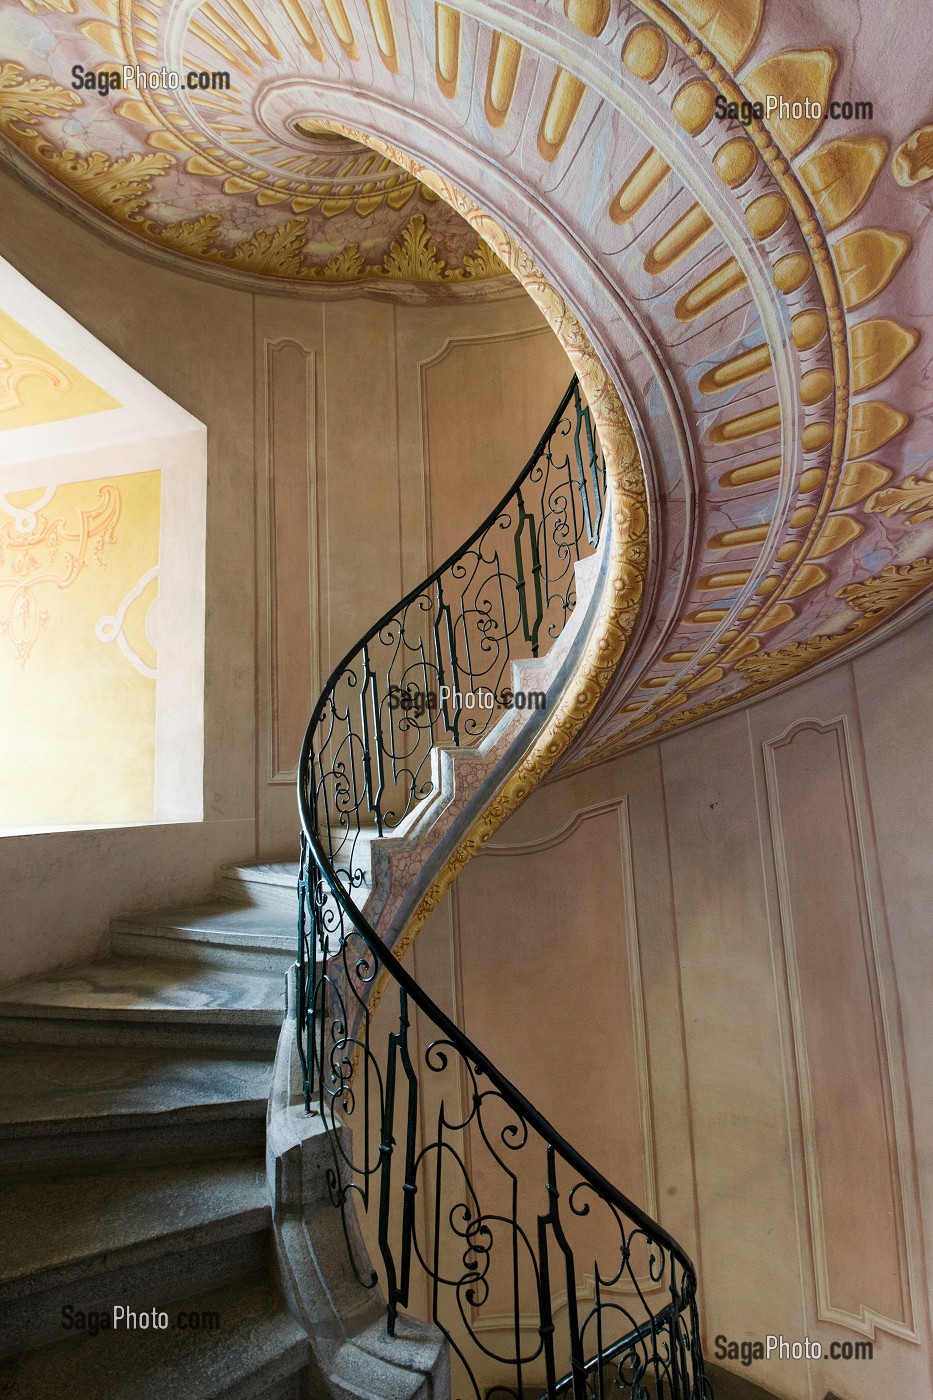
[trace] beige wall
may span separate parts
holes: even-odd
[[[475,502],[492,506],[522,465],[570,374],[566,360],[528,297],[449,308],[404,306],[360,299],[317,302],[241,292],[164,268],[126,253],[29,193],[7,171],[0,171],[0,254],[124,360],[208,427],[204,821],[182,827],[148,826],[127,831],[0,838],[0,981],[14,980],[59,963],[76,962],[105,947],[108,921],[117,912],[206,895],[218,861],[284,853],[294,847],[297,825],[293,777],[297,743],[326,670],[375,617],[425,574],[436,540],[468,523],[454,503],[454,487],[468,482]],[[451,396],[448,369],[472,373],[478,353],[486,368],[476,393]]]
[[[571,377],[570,363],[528,297],[462,307],[417,307],[361,301],[311,303],[259,297],[256,303],[255,343],[257,396],[256,441],[259,542],[258,790],[261,849],[272,854],[293,842],[296,819],[293,771],[312,703],[334,666],[377,618],[447,557],[504,494],[537,442]]]
[[[933,616],[864,655],[747,709],[538,790],[466,870],[414,947],[414,971],[531,1099],[614,1180],[683,1242],[699,1266],[707,1354],[717,1333],[739,1341],[780,1333],[789,1340],[874,1341],[874,1359],[756,1363],[747,1376],[793,1400],[822,1400],[829,1389],[848,1400],[887,1394],[919,1399],[931,1393],[929,1240],[933,1226],[933,917],[933,726]]]

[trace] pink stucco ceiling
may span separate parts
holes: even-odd
[[[10,158],[68,198],[92,206],[153,249],[203,259],[205,267],[313,285],[368,269],[372,285],[421,277],[438,287],[495,286],[501,268],[478,249],[475,232],[430,194],[416,171],[436,170],[507,228],[578,314],[627,403],[648,478],[652,517],[651,574],[639,632],[604,702],[570,758],[591,763],[785,682],[895,624],[933,585],[933,483],[930,472],[930,200],[933,142],[922,47],[914,39],[927,14],[922,0],[889,5],[761,0],[522,0],[456,7],[420,0],[280,0],[276,3],[100,0],[6,0],[0,120]],[[77,59],[107,69],[122,60],[180,71],[230,69],[231,94],[73,94],[68,76]],[[822,122],[779,112],[742,123],[727,107],[768,97],[873,104]],[[331,122],[411,159],[394,167],[369,150],[321,134]]]

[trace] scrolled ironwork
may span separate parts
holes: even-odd
[[[560,632],[575,602],[574,565],[596,547],[606,514],[606,478],[590,417],[574,378],[541,441],[511,491],[457,553],[372,628],[329,679],[308,725],[298,770],[302,832],[299,882],[298,1039],[308,1109],[314,1104],[327,1124],[333,1155],[328,1187],[343,1215],[348,1247],[360,1284],[384,1290],[391,1333],[400,1311],[417,1311],[442,1329],[455,1360],[455,1400],[609,1400],[708,1400],[697,1315],[695,1270],[677,1242],[584,1160],[426,994],[363,916],[367,871],[361,845],[396,830],[433,790],[432,752],[438,745],[475,746],[491,733],[507,707],[506,686],[512,660],[539,656]],[[361,1257],[353,1211],[371,1218],[370,1259]],[[484,708],[466,702],[483,688],[494,697]],[[372,991],[378,979],[388,983],[375,1011]]]

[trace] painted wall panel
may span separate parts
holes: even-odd
[[[64,484],[51,491],[8,493],[0,510],[0,828],[130,822],[152,819],[154,809],[156,748],[156,652],[147,633],[147,618],[157,596],[160,549],[161,474],[157,470]],[[5,507],[19,508],[24,515],[12,518]]]
[[[549,329],[543,327],[519,334],[451,340],[438,356],[421,365],[421,392],[424,420],[424,457],[427,468],[428,522],[428,550],[432,568],[440,565],[462,542],[471,522],[478,525],[510,486],[538,442],[570,380],[567,357]]]
[[[888,1048],[885,1042],[876,942],[883,934],[872,922],[849,737],[845,718],[826,725],[806,721],[764,746],[797,1068],[803,1118],[809,1216],[820,1313],[828,1319],[871,1332],[868,1313],[912,1333],[901,1192],[898,1174]],[[862,1132],[864,1124],[877,1124],[880,1131]]]
[[[704,1315],[707,1335],[763,1337],[772,1332],[801,1336],[804,1319],[799,1291],[800,1264],[795,1225],[794,1181],[790,1162],[778,1008],[776,1003],[768,916],[754,803],[753,768],[746,715],[735,714],[713,727],[676,737],[661,747],[682,984],[694,1136],[699,1220],[704,1271]],[[807,1395],[799,1364],[785,1362],[772,1368],[772,1388],[793,1397]],[[767,1258],[767,1288],[749,1288],[749,1280],[758,1277]]]
[[[283,775],[289,783],[296,768],[301,744],[315,695],[314,684],[318,671],[316,651],[318,622],[316,590],[312,592],[312,523],[316,523],[314,465],[314,357],[301,345],[288,340],[266,345],[269,429],[270,551],[273,562],[271,620],[274,631],[272,689],[272,778]]]
[[[638,933],[630,887],[630,843],[627,813],[609,809],[574,816],[565,831],[528,847],[500,847],[479,857],[456,887],[455,899],[460,911],[463,1014],[472,1035],[559,1128],[564,1124],[578,1146],[601,1170],[614,1172],[637,1202],[652,1209],[655,1197],[644,1038],[644,1007],[638,951]],[[534,1003],[540,1014],[533,1026],[509,1009],[508,989],[524,984],[534,986]],[[599,1027],[602,1073],[593,1076],[592,1028]],[[563,898],[568,870],[575,871],[576,894],[572,903]],[[587,1084],[587,1112],[582,1119],[576,1105],[582,1084]],[[490,999],[487,989],[491,978],[503,995]],[[539,935],[543,926],[550,930],[545,943]],[[550,917],[559,908],[560,920]]]
[[[530,942],[519,974],[508,965],[495,985],[520,974],[524,996],[509,998],[510,1026],[498,1049],[520,1086],[537,1085],[531,1054],[511,1051],[510,1042],[535,1044],[555,968],[591,987],[597,960],[615,955],[619,929],[597,919],[575,924],[581,888],[615,889],[618,847],[607,825],[588,823],[593,838],[585,862],[560,862],[540,908],[533,851],[589,807],[626,804],[631,824],[631,885],[637,913],[659,1218],[690,1248],[700,1270],[703,1329],[708,1355],[715,1357],[717,1335],[742,1343],[775,1335],[822,1344],[822,1359],[731,1365],[746,1378],[795,1400],[823,1400],[828,1391],[851,1400],[873,1400],[879,1392],[920,1398],[931,1392],[928,1254],[933,1204],[933,1056],[930,1049],[932,864],[929,858],[933,616],[873,652],[728,717],[538,789],[489,844],[512,856],[483,854],[459,877],[460,945],[481,966],[501,967],[510,929],[495,921],[498,898],[531,905],[541,943]],[[601,1068],[608,1060],[603,1020],[591,1016],[556,1030]],[[493,1038],[499,1005],[476,989],[474,1017]],[[432,920],[417,942],[419,972],[433,955]],[[575,1135],[585,1134],[589,1097],[573,1105]],[[489,883],[496,861],[512,871],[507,888]],[[871,1339],[873,1361],[851,1359],[851,1347]],[[564,926],[577,929],[570,947],[553,940]],[[850,1359],[830,1357],[832,1343],[850,1349]],[[626,1189],[618,1161],[608,1175]]]

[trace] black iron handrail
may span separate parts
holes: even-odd
[[[473,687],[492,669],[500,678],[515,658],[540,655],[542,633],[555,637],[574,604],[574,564],[596,547],[605,513],[605,472],[589,416],[575,378],[514,488],[452,557],[375,624],[333,672],[309,722],[300,757],[298,790],[302,827],[299,885],[298,1036],[308,1109],[314,1099],[330,1130],[334,1164],[328,1182],[340,1209],[359,1282],[384,1289],[391,1333],[399,1311],[420,1305],[446,1336],[459,1363],[458,1382],[477,1400],[526,1400],[529,1395],[595,1400],[620,1391],[634,1400],[703,1400],[711,1394],[703,1370],[693,1264],[677,1242],[578,1153],[425,992],[363,916],[368,874],[360,842],[396,829],[430,792],[429,751],[441,742],[475,744],[491,733],[508,704],[499,696],[479,723],[461,690],[459,702],[415,703],[430,692],[413,682],[446,677]],[[382,1260],[382,1279],[361,1258],[352,1206],[375,1207],[373,1249]],[[507,536],[514,550],[515,572],[503,572],[499,542]],[[390,997],[372,996],[377,978],[398,993],[397,1011]],[[431,1037],[417,1070],[416,1032]],[[587,1229],[599,1209],[603,1231]],[[429,1126],[427,1098],[437,1105]]]

